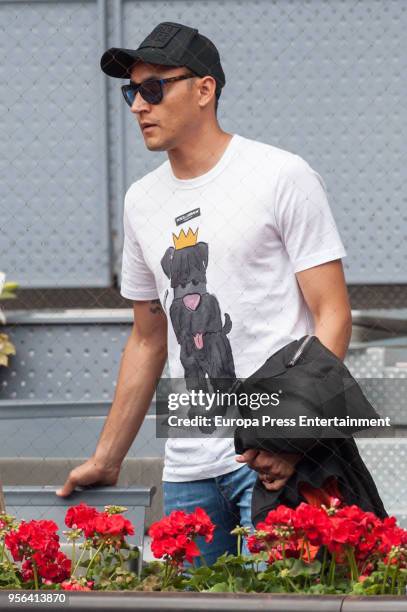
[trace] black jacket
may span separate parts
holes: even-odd
[[[366,428],[357,424],[352,427],[328,427],[314,426],[303,428],[297,426],[289,427],[238,427],[235,432],[235,449],[239,454],[250,448],[256,448],[274,452],[300,453],[302,457],[296,466],[296,470],[283,488],[278,491],[268,491],[258,478],[254,488],[252,500],[252,519],[254,524],[264,519],[268,511],[281,504],[295,508],[303,499],[298,490],[300,481],[320,488],[329,476],[337,476],[340,491],[346,504],[356,504],[366,511],[371,511],[383,519],[387,514],[373,480],[360,455],[351,433]],[[255,413],[249,408],[238,407],[243,417],[261,416],[266,413],[276,418],[296,418],[300,415],[309,417],[378,418],[377,414],[344,364],[314,336],[305,336],[288,344],[274,354],[251,376],[244,381],[237,381],[237,394],[270,393],[280,392],[281,401],[278,406],[262,408]]]

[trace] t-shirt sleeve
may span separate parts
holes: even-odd
[[[128,209],[127,196],[126,196],[124,208],[123,222],[124,232],[124,240],[122,260],[121,281],[121,287],[120,292],[123,297],[133,300],[150,300],[159,298],[154,276],[151,270],[147,265],[144,259],[141,248],[130,222]]]
[[[277,183],[275,205],[275,221],[282,241],[289,256],[295,273],[345,256],[346,252],[337,228],[328,202],[326,188],[321,176],[311,168],[309,164],[298,155],[294,155],[281,169]]]

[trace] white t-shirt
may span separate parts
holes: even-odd
[[[346,255],[328,203],[325,186],[320,176],[299,156],[271,145],[258,142],[235,134],[222,157],[210,171],[193,179],[182,180],[175,177],[168,160],[156,169],[131,185],[125,196],[124,225],[125,235],[123,252],[121,294],[130,300],[150,300],[159,298],[168,315],[168,365],[171,378],[182,378],[199,368],[227,378],[230,371],[238,378],[247,378],[273,353],[289,342],[313,331],[313,321],[297,282],[295,273]],[[164,481],[186,481],[219,476],[242,467],[235,460],[233,438],[172,438],[166,441]]]

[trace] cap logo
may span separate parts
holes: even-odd
[[[166,46],[169,42],[181,28],[177,26],[170,24],[159,24],[151,33],[142,43],[139,48],[146,47],[162,47]]]

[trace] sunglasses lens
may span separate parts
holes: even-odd
[[[162,90],[160,81],[155,80],[153,81],[148,81],[142,84],[140,88],[140,93],[146,102],[153,104],[158,104],[162,99]]]
[[[145,101],[151,104],[157,104],[161,102],[163,97],[163,93],[162,89],[161,82],[157,80],[153,80],[151,81],[147,81],[141,85],[136,87],[130,85],[126,85],[122,87],[122,91],[126,102],[130,107],[133,105],[135,98],[139,91]]]
[[[131,107],[133,105],[136,93],[133,88],[127,87],[129,86],[123,86],[122,89],[123,95],[127,104]]]

